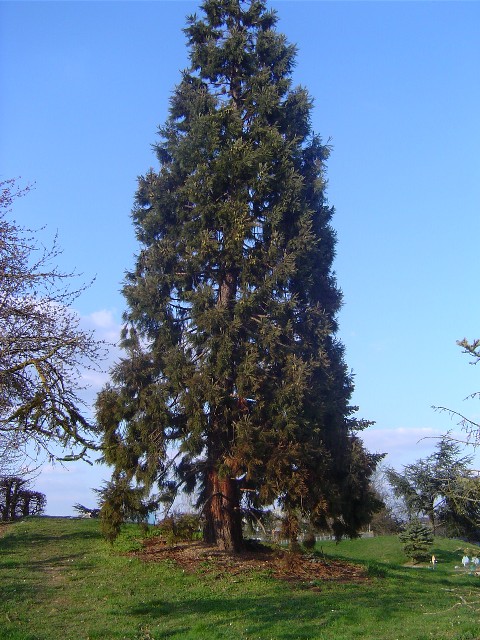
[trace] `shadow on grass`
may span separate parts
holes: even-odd
[[[460,540],[458,549],[454,551],[435,548],[432,549],[432,553],[435,557],[438,563],[442,565],[448,564],[453,566],[461,564],[461,558],[463,555],[463,548],[461,545]]]
[[[248,629],[248,636],[267,638],[273,637],[277,640],[296,640],[317,638],[343,622],[344,626],[361,625],[363,621],[374,618],[383,622],[394,619],[401,620],[408,605],[404,596],[407,589],[399,594],[396,589],[390,588],[381,593],[363,585],[347,585],[340,591],[337,584],[335,590],[329,591],[329,584],[320,593],[300,589],[287,594],[283,591],[275,596],[247,596],[240,594],[218,595],[201,598],[185,598],[180,601],[161,600],[157,598],[138,603],[117,611],[111,611],[111,615],[123,614],[149,623],[163,623],[170,629],[178,623],[174,634],[181,638],[180,627],[187,627],[192,635],[206,633],[207,621],[215,620],[215,628],[211,630],[214,637],[228,637],[228,629]]]
[[[284,600],[273,598],[246,597],[240,595],[233,600],[208,597],[204,599],[185,599],[180,602],[166,602],[155,599],[134,605],[122,613],[127,615],[141,620],[144,624],[161,623],[161,618],[168,628],[162,631],[161,637],[208,637],[205,635],[209,630],[211,637],[237,637],[239,627],[248,628],[248,632],[263,638],[273,637],[277,640],[298,640],[318,637],[319,628],[328,623],[329,619],[320,620],[318,612],[306,611],[302,597],[302,609],[298,608],[300,602],[286,606]],[[299,610],[302,610],[303,623],[299,621]],[[117,615],[116,611],[111,615]]]
[[[4,605],[8,602],[23,601],[34,598],[38,592],[38,588],[36,585],[26,582],[16,581],[15,583],[4,585],[1,589],[1,604]]]
[[[2,538],[0,538],[0,548],[10,548],[22,543],[39,544],[62,541],[68,542],[78,540],[85,540],[102,539],[100,531],[93,531],[89,530],[72,532],[68,533],[62,532],[41,533],[30,531],[22,531],[17,528],[10,531]]]
[[[165,602],[157,599],[146,602],[142,602],[132,606],[127,610],[129,615],[136,616],[147,616],[155,618],[163,616],[170,615],[172,612],[171,606]]]
[[[38,636],[27,633],[14,629],[10,624],[5,627],[0,629],[0,640],[38,640]]]
[[[25,569],[31,571],[43,571],[49,568],[71,567],[76,568],[75,561],[85,558],[83,553],[63,555],[49,556],[43,559],[19,559],[17,560],[7,559],[5,563],[0,562],[0,568],[2,565],[11,569]],[[83,563],[81,568],[89,568],[90,564],[88,563]]]
[[[20,526],[13,525],[0,540],[0,548],[3,558],[9,558],[8,563],[10,567],[16,564],[20,567],[31,568],[45,564],[57,564],[75,559],[92,549],[91,543],[96,540],[100,541],[102,537],[100,531],[88,529],[70,532],[66,531],[59,527],[55,531],[55,525],[50,525],[47,531],[38,532],[30,528],[22,529],[20,522]],[[70,553],[71,548],[79,551],[74,554]],[[42,558],[38,559],[39,550]]]
[[[338,560],[363,565],[367,568],[367,572],[370,577],[400,576],[407,569],[412,569],[416,571],[432,570],[432,566],[430,562],[426,561],[417,565],[411,565],[408,561],[406,557],[390,558],[373,557],[367,552],[362,557],[361,553],[356,553],[354,557],[349,553],[342,553],[341,545],[337,546],[334,551],[331,547],[326,553],[322,550],[314,553],[323,559],[327,562],[330,560]],[[460,565],[465,544],[458,540],[459,544],[458,549],[450,550],[446,550],[434,545],[430,553],[436,557],[435,576],[439,573],[453,574],[456,566]]]

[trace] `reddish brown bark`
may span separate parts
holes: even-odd
[[[204,537],[205,541],[216,545],[222,549],[238,553],[242,548],[243,542],[239,492],[236,480],[229,477],[220,477],[216,470],[212,469],[208,473],[207,481],[208,493],[207,502],[205,506],[206,525],[204,531]]]
[[[240,506],[240,493],[237,481],[229,475],[220,475],[214,465],[222,456],[221,452],[225,450],[231,438],[231,425],[224,423],[225,417],[218,418],[221,428],[213,429],[210,445],[210,458],[212,466],[207,472],[206,483],[206,502],[204,508],[206,522],[204,530],[204,540],[209,543],[216,544],[219,548],[234,552],[239,552],[243,548],[242,525]],[[237,285],[237,279],[234,272],[231,270],[226,272],[219,285],[217,307],[227,309],[231,307],[235,300]],[[233,394],[234,366],[232,361],[223,381],[226,398],[231,398]],[[219,436],[224,433],[224,440]]]

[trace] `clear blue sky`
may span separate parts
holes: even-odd
[[[480,389],[480,369],[470,366],[455,340],[480,336],[479,267],[477,240],[480,234],[480,2],[335,2],[287,0],[269,3],[279,12],[279,29],[299,47],[294,82],[306,86],[314,100],[313,129],[334,146],[328,169],[330,203],[336,207],[334,225],[338,233],[336,274],[345,299],[340,318],[340,336],[346,347],[346,359],[356,376],[355,404],[360,406],[359,415],[377,422],[364,436],[370,449],[389,452],[388,462],[398,467],[432,451],[434,440],[417,441],[455,427],[455,422],[431,409],[431,405],[446,405],[480,418],[478,401],[463,402],[468,394]],[[0,177],[22,177],[23,182],[36,182],[35,191],[14,206],[17,222],[35,228],[47,225],[41,236],[47,241],[58,230],[63,252],[61,267],[83,271],[87,280],[96,275],[96,281],[76,305],[87,326],[97,326],[100,335],[115,336],[124,306],[119,290],[124,271],[131,266],[137,249],[129,216],[138,175],[157,165],[151,149],[158,128],[166,119],[171,93],[188,61],[184,35],[185,16],[199,8],[196,2],[163,1],[155,2],[0,2]],[[73,502],[94,503],[90,490],[107,471],[75,464],[68,469],[46,469],[36,483],[47,495],[50,513],[70,513]]]

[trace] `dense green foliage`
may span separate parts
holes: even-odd
[[[155,485],[196,490],[206,522],[205,538],[227,548],[241,547],[241,514],[250,511],[258,515],[276,500],[290,517],[300,511],[318,526],[354,535],[378,506],[369,488],[369,479],[379,458],[366,452],[355,432],[367,423],[353,419],[354,409],[349,403],[353,387],[344,359],[343,346],[335,336],[341,297],[332,269],[336,236],[330,224],[333,212],[325,196],[325,163],[330,151],[310,129],[311,100],[304,88],[292,88],[291,74],[297,52],[275,28],[276,17],[261,0],[208,0],[202,4],[203,18],[191,17],[186,28],[191,64],[172,95],[169,117],[155,146],[160,167],[140,178],[133,218],[140,249],[135,269],[128,274],[123,291],[128,305],[122,343],[126,355],[112,373],[112,383],[99,394],[96,417],[104,433],[103,441],[105,461],[114,467],[114,479],[124,473],[148,491]]]
[[[142,523],[145,528],[149,512],[154,510],[156,503],[148,501],[143,499],[143,490],[133,487],[124,475],[116,478],[115,482],[106,482],[102,488],[96,490],[101,506],[99,515],[101,519],[101,530],[106,540],[113,544],[114,540],[118,537],[122,526],[126,521]]]
[[[201,519],[196,514],[190,513],[173,512],[155,525],[157,526],[149,530],[149,535],[159,536],[166,540],[169,545],[179,541],[190,541],[198,539],[202,527]]]
[[[409,518],[417,517],[423,514],[427,515],[435,533],[437,526],[442,525],[448,534],[466,537],[474,540],[480,538],[480,479],[477,472],[470,469],[472,456],[462,456],[459,444],[449,439],[442,439],[438,443],[435,451],[432,455],[405,466],[401,473],[387,468],[386,474],[396,496],[403,498]]]
[[[0,542],[0,640],[7,640],[185,640],[377,640],[476,640],[480,635],[479,613],[480,607],[479,578],[456,568],[464,554],[457,541],[436,539],[433,550],[438,560],[436,571],[402,566],[405,560],[397,536],[322,543],[326,559],[336,557],[367,565],[371,578],[366,582],[357,584],[325,583],[295,585],[278,581],[265,574],[230,575],[225,572],[207,573],[201,569],[192,575],[171,563],[145,564],[138,559],[125,555],[126,543],[141,535],[137,526],[128,525],[113,548],[102,541],[98,520],[81,519],[77,520],[41,518],[10,525]]]

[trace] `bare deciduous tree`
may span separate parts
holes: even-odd
[[[62,459],[84,458],[88,450],[95,446],[95,428],[85,416],[85,407],[80,397],[82,368],[95,368],[104,354],[104,345],[79,327],[79,318],[71,307],[86,285],[71,287],[78,274],[61,272],[55,263],[61,252],[55,237],[50,247],[44,247],[38,238],[38,232],[27,230],[17,224],[10,216],[13,202],[27,193],[30,188],[20,189],[14,179],[0,183],[0,460],[12,465],[33,446],[36,452],[44,451],[51,457],[58,457],[58,445],[66,455]]]
[[[443,406],[432,407],[439,411],[443,411],[448,413],[454,418],[458,418],[458,425],[462,428],[466,435],[465,440],[456,440],[458,442],[472,446],[475,448],[480,446],[480,423],[466,416],[462,413]],[[473,359],[469,363],[475,366],[480,360],[480,338],[469,342],[465,337],[456,343],[463,349],[463,353],[470,355]],[[480,398],[480,391],[469,394],[468,399]],[[446,437],[453,439],[449,436]]]
[[[31,480],[27,478],[4,476],[0,476],[0,521],[12,521],[22,517],[43,514],[46,504],[46,496],[42,493],[32,490],[31,486]]]

